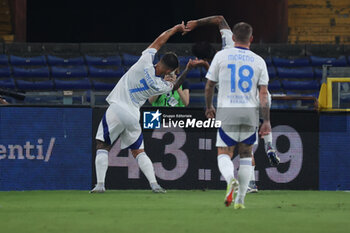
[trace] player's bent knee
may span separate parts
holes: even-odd
[[[234,146],[230,146],[232,147],[218,147],[218,155],[225,154],[229,155],[232,159],[233,156]]]
[[[136,158],[138,154],[142,153],[143,151],[144,153],[144,149],[132,149],[131,152],[134,158]]]
[[[96,150],[102,149],[105,150],[109,151],[111,148],[111,146],[104,142],[100,140],[96,140]]]
[[[251,145],[249,145],[242,143],[240,144],[239,145],[238,152],[240,156],[240,158],[251,158],[252,156],[252,150],[253,146]]]

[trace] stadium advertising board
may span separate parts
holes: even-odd
[[[91,188],[91,142],[92,132],[91,128],[92,120],[92,110],[88,108],[54,108],[32,107],[0,107],[0,190],[42,190],[75,189],[85,190]]]
[[[205,118],[203,109],[171,108],[141,108],[141,123],[143,127],[145,150],[153,162],[156,175],[160,184],[166,189],[224,189],[226,185],[217,168],[217,151],[215,146],[216,130],[216,121],[209,121]],[[316,112],[298,111],[289,112],[285,111],[272,111],[272,125],[274,142],[282,162],[278,168],[271,167],[265,154],[261,138],[258,148],[254,148],[256,163],[256,177],[260,189],[318,189],[318,117]],[[137,163],[128,150],[120,150],[120,143],[118,140],[109,153],[109,167],[106,178],[106,189],[149,189],[148,182],[138,167]],[[95,109],[93,116],[93,127],[95,135],[99,123],[106,109]],[[239,166],[239,160],[236,155],[233,160],[236,170]],[[92,183],[96,182],[94,174]]]
[[[320,139],[319,137],[320,147],[319,157],[320,163],[320,190],[350,190],[350,158],[349,154],[350,148],[350,113],[338,113],[334,112],[332,113],[322,113],[320,117]]]

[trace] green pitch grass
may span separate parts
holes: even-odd
[[[350,232],[350,192],[292,191],[261,191],[256,194],[248,194],[246,198],[246,210],[235,210],[231,207],[223,207],[224,191],[187,191],[171,190],[166,194],[154,194],[147,190],[129,190],[127,191],[108,191],[103,194],[90,194],[86,191],[37,191],[15,192],[0,192],[0,231],[4,233],[15,233],[74,232],[85,233],[94,232],[103,233],[108,232],[119,233],[130,232],[141,233],[145,232],[156,233],[178,233],[182,232],[195,233],[212,233],[225,232],[244,233],[253,232],[286,233],[290,232],[297,233],[303,232],[312,233],[319,233]]]

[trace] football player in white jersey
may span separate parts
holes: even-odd
[[[219,15],[220,16],[212,16],[196,20],[187,21],[186,28],[193,31],[197,27],[207,25],[216,25],[219,29],[221,34],[222,40],[222,49],[226,49],[234,47],[235,44],[232,38],[232,32],[224,17]],[[192,47],[192,52],[199,58],[211,62],[213,57],[216,52],[212,45],[206,42],[201,42]],[[280,160],[276,153],[276,152],[272,145],[272,133],[268,133],[270,134],[264,136],[265,148],[266,153],[268,157],[269,161],[272,166],[277,166]],[[254,156],[252,153],[252,162],[253,168],[250,183],[249,181],[248,192],[258,192],[257,187],[255,183],[255,163]],[[271,107],[271,96],[269,92],[269,104]],[[258,137],[254,145],[258,144],[259,139]]]
[[[206,116],[210,118],[216,117],[217,119],[222,121],[222,128],[218,129],[216,146],[218,147],[218,166],[220,171],[227,183],[227,192],[225,198],[225,205],[229,206],[233,199],[234,188],[239,187],[234,206],[237,209],[244,208],[244,200],[252,171],[252,149],[253,145],[256,140],[256,131],[258,127],[257,120],[258,116],[257,109],[260,105],[263,121],[259,134],[263,136],[269,134],[271,130],[269,115],[268,87],[268,75],[265,61],[258,55],[249,50],[253,38],[252,33],[252,28],[249,24],[241,22],[234,26],[232,38],[234,42],[234,46],[228,46],[229,41],[223,40],[223,50],[216,53],[206,76],[208,80],[205,88],[206,104]],[[234,149],[237,144],[240,157],[240,167],[238,173],[238,181],[234,178],[232,158]],[[215,84],[219,84],[218,91],[218,102],[216,111],[213,105],[213,97]],[[217,20],[224,28],[220,28],[222,34],[231,32],[225,20]],[[187,27],[191,30],[191,24],[187,23]],[[211,20],[215,20],[214,16]]]
[[[108,152],[115,141],[120,137],[121,143],[121,149],[127,148],[131,149],[132,154],[136,159],[141,170],[149,181],[152,191],[158,193],[164,193],[165,191],[157,182],[152,162],[144,151],[143,138],[139,122],[140,114],[139,109],[149,97],[166,93],[179,88],[183,81],[189,69],[201,64],[201,60],[190,60],[181,76],[173,82],[164,81],[163,76],[169,74],[178,68],[178,61],[177,56],[173,53],[166,53],[156,65],[152,65],[156,53],[167,41],[171,36],[179,32],[185,32],[186,30],[183,21],[182,24],[177,25],[161,34],[147,49],[143,51],[139,60],[126,72],[106,99],[109,104],[109,106],[100,124],[96,135],[97,149],[95,162],[96,170],[97,183],[95,187],[91,192],[105,192],[105,187],[104,183],[108,164]]]

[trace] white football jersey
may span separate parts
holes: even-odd
[[[125,73],[106,99],[109,104],[115,103],[126,107],[132,112],[139,115],[139,110],[141,106],[146,102],[149,97],[166,93],[170,92],[173,88],[173,83],[166,81],[161,77],[155,76],[155,68],[153,64],[154,57],[157,51],[156,49],[152,48],[148,48],[142,52],[142,55],[138,61]]]
[[[256,111],[259,105],[258,85],[268,85],[269,78],[265,61],[260,56],[249,50],[244,48],[231,47],[222,50],[216,53],[208,71],[206,78],[219,84],[218,86],[217,119],[227,123],[228,124],[244,124],[256,126],[257,122]]]
[[[222,49],[225,49],[234,47],[234,43],[235,44],[232,37],[233,35],[232,31],[228,29],[221,29],[220,31],[222,39]]]

